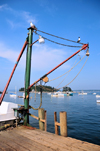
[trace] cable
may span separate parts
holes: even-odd
[[[49,39],[42,36],[43,38],[49,41],[63,46],[72,47],[81,48],[81,46],[76,46],[68,45],[56,42]]]
[[[76,66],[74,66],[69,70],[60,76],[53,79],[49,80],[49,82],[53,81],[63,76],[68,73],[75,67],[83,60],[86,55],[84,55],[82,59],[76,64],[74,65]]]
[[[58,38],[72,42],[77,43],[79,42],[75,41],[61,37],[55,35],[42,31],[38,29],[36,30],[38,31],[48,35]],[[83,45],[85,43],[80,43],[80,42],[78,43]]]
[[[56,42],[47,38],[43,36],[42,35],[43,38],[49,41],[63,46],[72,47],[81,48],[81,46],[78,46],[68,45]],[[34,32],[35,34],[39,35],[41,35],[36,32]]]
[[[69,71],[66,76],[64,77],[64,79],[56,86],[56,88],[64,81],[70,72],[75,66],[78,65],[80,61],[82,61],[83,59],[86,56],[86,54],[84,56],[76,65],[74,66],[75,63],[73,64],[73,67]],[[76,61],[75,62],[76,62]]]
[[[54,90],[59,90],[67,86],[75,80],[78,75],[79,75],[86,63],[89,57],[88,56],[85,62],[80,70],[76,76],[66,85],[62,87],[56,89],[55,87]],[[46,88],[41,85],[38,85],[44,88],[44,89],[48,89]],[[51,91],[53,91],[52,89]]]
[[[73,81],[71,81],[66,85],[58,89],[61,89],[66,86],[73,82],[82,70],[86,63],[89,57],[88,56],[84,64],[78,73],[72,80]]]

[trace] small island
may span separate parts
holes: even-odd
[[[42,89],[43,92],[51,92],[58,91],[60,90],[50,86],[43,86]],[[34,85],[32,88],[31,86],[31,91],[35,91],[39,92],[41,87],[40,86],[36,86],[36,88]],[[63,87],[63,91],[62,89],[63,92],[69,91],[69,92],[73,90],[69,87]],[[20,92],[24,92],[26,90],[24,88],[20,88],[19,90]]]

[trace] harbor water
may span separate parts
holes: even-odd
[[[60,122],[59,119],[59,115],[60,111],[66,111],[67,113],[67,118],[68,136],[70,137],[85,141],[96,144],[100,145],[100,103],[95,102],[98,100],[100,100],[100,98],[96,98],[96,95],[97,94],[98,94],[100,95],[100,90],[96,91],[87,91],[87,95],[78,95],[78,93],[74,93],[73,96],[65,96],[62,98],[50,97],[52,96],[46,93],[43,93],[42,102],[42,108],[44,108],[47,112],[47,131],[53,133],[55,132],[54,127],[54,112],[57,112],[57,121]],[[35,94],[34,93],[30,93],[30,105],[36,108],[39,106],[40,102],[40,94],[37,93],[35,98]],[[20,104],[24,105],[24,101],[23,98],[17,98],[19,97],[13,98],[12,99],[9,95],[9,91],[8,94],[5,95],[4,100],[4,101],[17,103]],[[37,120],[30,117],[30,124],[34,127],[39,128],[38,122]],[[34,115],[38,116],[38,111],[36,110],[30,109],[30,113]],[[24,94],[21,92],[17,92],[18,97],[19,96],[21,96]],[[95,94],[93,94],[94,92],[97,93]]]

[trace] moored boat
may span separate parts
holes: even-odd
[[[96,95],[96,98],[100,98],[100,95]]]
[[[18,104],[13,103],[9,102],[7,102],[3,101],[0,107],[0,126],[3,126],[5,122],[6,124],[10,123],[8,124],[13,124],[13,123],[16,118],[14,115],[14,111],[13,108],[18,108]]]
[[[98,103],[100,103],[100,100],[95,101]]]
[[[64,97],[64,94],[60,93],[54,93],[56,94],[52,94],[51,97]]]
[[[87,93],[83,92],[79,93],[77,94],[79,95],[87,95]]]
[[[10,93],[10,97],[12,97],[16,98],[18,96],[14,93]]]

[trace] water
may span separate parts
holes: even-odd
[[[43,93],[43,101],[42,106],[47,112],[47,131],[53,133],[55,132],[54,127],[54,112],[57,112],[57,120],[59,123],[59,112],[62,111],[66,111],[67,113],[67,120],[68,132],[68,136],[74,138],[85,141],[93,143],[100,145],[100,103],[96,103],[96,99],[97,100],[95,95],[93,95],[93,92],[95,92],[100,95],[100,91],[86,91],[89,93],[86,95],[79,95],[76,93],[72,95],[74,96],[64,96],[64,98],[51,98],[51,95],[46,94],[48,93]],[[40,95],[38,94],[36,94],[36,102],[34,96],[35,96],[33,92],[29,95],[33,98],[31,99],[30,100],[30,105],[37,108],[39,106],[40,100]],[[22,98],[18,98],[14,99],[15,98],[10,98],[9,94],[6,94],[4,101],[8,101],[13,102],[24,105],[24,101]],[[37,120],[30,117],[30,124],[34,127],[39,128]],[[36,111],[32,109],[30,109],[30,113],[34,115],[38,116],[38,111]],[[18,95],[22,95],[22,92],[18,92]]]

